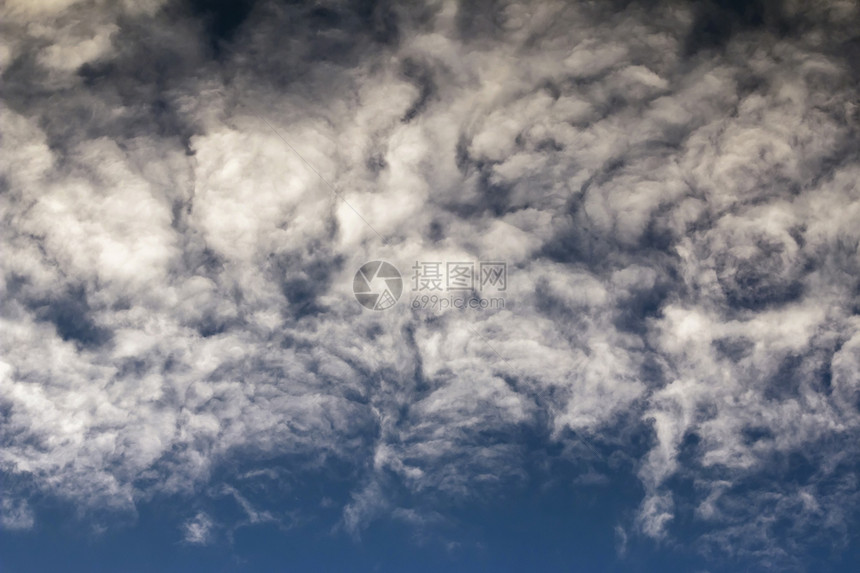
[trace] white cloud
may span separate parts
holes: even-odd
[[[692,511],[707,529],[702,545],[768,560],[796,552],[802,541],[748,535],[743,519],[760,511],[759,525],[783,515],[834,532],[850,523],[848,473],[860,424],[857,300],[858,234],[856,78],[837,48],[857,10],[836,1],[798,14],[785,3],[783,18],[805,18],[810,28],[802,37],[755,30],[721,39],[723,49],[686,54],[697,15],[687,4],[631,5],[612,15],[598,5],[544,2],[509,5],[492,31],[471,30],[465,8],[443,2],[418,15],[399,7],[399,40],[379,43],[365,32],[310,34],[298,6],[259,6],[214,64],[203,29],[150,8],[50,2],[6,7],[14,19],[34,21],[3,41],[8,96],[3,109],[3,269],[2,472],[31,476],[36,487],[82,506],[132,511],[138,502],[167,493],[198,495],[226,460],[296,458],[296,473],[334,461],[353,467],[359,481],[342,509],[343,527],[353,535],[384,514],[423,525],[430,515],[401,505],[394,492],[467,498],[520,483],[526,471],[522,430],[573,443],[572,433],[625,449],[620,423],[650,432],[653,445],[636,463],[645,492],[636,520],[640,532],[659,539],[671,535],[680,512]],[[508,307],[499,312],[419,314],[402,305],[386,313],[361,312],[349,289],[358,265],[382,257],[406,271],[417,260],[506,260],[509,273]],[[813,450],[811,478],[793,490],[762,473],[784,458]],[[215,522],[202,511],[182,526],[188,543],[210,543]],[[17,490],[2,501],[16,527],[31,527],[35,518]],[[227,489],[254,523],[280,519],[233,489]],[[673,479],[694,482],[689,494],[675,489]],[[831,491],[820,484],[837,477],[848,481]],[[304,159],[343,195],[338,199]]]
[[[213,538],[215,525],[211,518],[204,512],[198,512],[195,516],[187,521],[183,525],[183,540],[187,543],[197,545],[206,545],[212,542]]]

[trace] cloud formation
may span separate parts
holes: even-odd
[[[678,520],[696,523],[700,551],[795,567],[811,540],[845,546],[856,523],[860,420],[860,212],[856,46],[860,9],[855,2],[755,3],[746,11],[730,3],[427,2],[419,5],[238,3],[227,13],[192,4],[79,2],[6,3],[3,66],[3,258],[0,471],[15,478],[3,501],[3,527],[31,527],[37,518],[24,500],[37,490],[72,502],[82,509],[133,512],[137,504],[163,495],[206,496],[214,480],[237,484],[236,459],[262,472],[288,469],[297,478],[347,467],[356,480],[341,504],[341,525],[355,535],[378,517],[434,522],[434,500],[485,498],[521,483],[534,456],[532,434],[582,465],[582,472],[635,472],[644,492],[636,517],[618,531],[670,540]],[[362,310],[350,293],[354,270],[372,259],[390,259],[405,273],[416,260],[504,260],[512,283],[504,311],[421,313],[404,304],[380,314]],[[190,516],[181,532],[188,543],[207,543],[214,523],[204,511]],[[254,515],[280,520],[274,508],[261,508]],[[647,434],[644,454],[630,436]]]

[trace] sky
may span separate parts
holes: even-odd
[[[856,571],[860,564],[860,2],[852,0],[550,1],[6,0],[0,7],[0,568],[1,572],[540,571]]]

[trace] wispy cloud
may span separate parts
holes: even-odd
[[[231,25],[178,3],[53,2],[6,2],[0,63],[4,81],[2,177],[2,358],[0,364],[0,472],[31,478],[34,488],[87,507],[129,512],[141,501],[164,494],[198,495],[237,458],[255,460],[254,471],[269,472],[268,460],[295,459],[295,474],[344,463],[354,471],[354,489],[342,505],[342,525],[355,535],[380,516],[425,525],[432,514],[404,504],[403,496],[469,498],[522,483],[532,435],[565,446],[566,457],[583,462],[583,483],[613,450],[632,459],[645,492],[636,516],[619,534],[622,549],[632,532],[666,539],[682,514],[702,525],[701,550],[788,564],[816,529],[844,546],[852,523],[860,421],[860,321],[857,316],[860,230],[856,33],[860,11],[854,2],[759,3],[740,13],[727,4],[530,2],[474,8],[468,3],[378,4],[365,11],[337,2],[309,5],[256,2]],[[510,305],[494,312],[421,315],[402,305],[384,313],[362,312],[349,291],[356,268],[374,259],[391,260],[404,272],[417,260],[505,260],[510,268]],[[31,527],[36,518],[13,486],[3,499],[4,527]],[[181,529],[187,543],[210,543],[214,521],[200,512]],[[229,489],[252,523],[274,519],[274,512]],[[628,441],[635,430],[650,436],[644,456]],[[778,536],[767,527],[782,518],[795,524]]]
[[[213,541],[213,535],[214,523],[206,513],[198,512],[194,517],[183,524],[184,542],[196,545],[207,545]]]

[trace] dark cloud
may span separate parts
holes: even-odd
[[[807,545],[846,546],[858,507],[852,487],[860,425],[858,305],[858,204],[856,2],[618,2],[606,3],[170,2],[166,3],[16,2],[1,9],[13,28],[2,44],[3,120],[3,329],[0,472],[30,479],[3,492],[3,527],[30,528],[38,517],[26,500],[37,490],[86,508],[131,513],[141,500],[172,495],[200,501],[182,520],[184,542],[203,545],[232,530],[204,500],[231,499],[241,523],[292,523],[292,514],[267,505],[265,491],[279,483],[336,485],[320,494],[342,529],[357,535],[375,518],[427,527],[446,521],[438,507],[466,499],[491,500],[536,478],[585,486],[614,479],[637,480],[641,502],[619,531],[661,540],[687,536],[700,551],[778,568],[802,566]],[[512,277],[507,309],[484,312],[413,313],[405,300],[386,313],[363,312],[350,291],[354,272],[362,263],[382,258],[406,272],[418,260],[504,260]]]
[[[30,303],[33,313],[38,319],[47,321],[53,324],[60,338],[65,341],[72,341],[86,347],[97,347],[109,341],[111,334],[110,330],[100,327],[94,319],[85,290],[81,287],[70,287],[52,299],[34,301]]]
[[[183,4],[189,8],[192,15],[198,18],[202,23],[206,40],[216,54],[220,52],[221,44],[225,42],[230,42],[249,17],[256,4],[263,4],[254,0],[192,0],[186,3],[177,3],[176,11]]]

